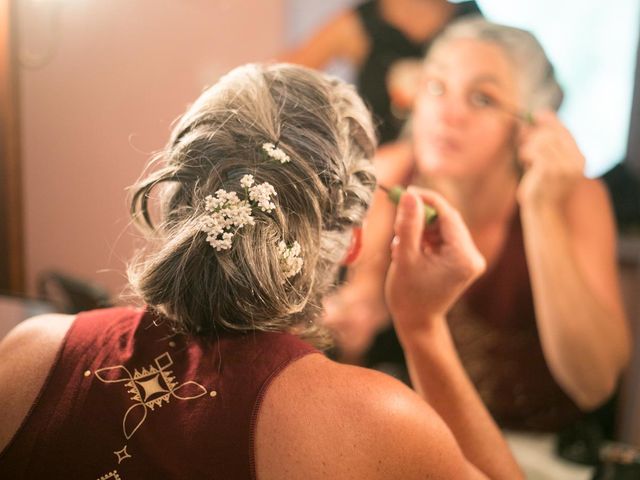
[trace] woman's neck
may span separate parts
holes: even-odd
[[[511,162],[502,162],[498,168],[493,168],[485,173],[464,177],[437,177],[428,179],[425,184],[444,195],[459,211],[470,229],[477,230],[506,222],[510,219],[516,206],[516,193],[519,181],[517,174]]]

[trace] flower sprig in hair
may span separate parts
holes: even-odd
[[[253,175],[244,175],[240,181],[241,186],[243,186],[248,193],[249,199],[257,205],[259,209],[265,212],[270,212],[275,208],[275,204],[272,200],[272,196],[277,196],[277,193],[272,185],[266,182],[256,185],[254,185],[255,181]]]
[[[223,189],[216,190],[215,196],[209,195],[205,198],[205,209],[207,213],[202,222],[202,230],[207,233],[207,242],[218,251],[231,249],[233,238],[244,225],[255,225],[253,214],[256,208],[266,213],[275,210],[273,199],[277,194],[273,186],[267,182],[256,185],[254,177],[248,174],[241,177],[240,184],[244,189],[247,198],[241,199],[235,191],[229,192]],[[278,245],[278,251],[281,268],[287,279],[300,272],[303,264],[300,245],[296,240],[290,245],[281,240]]]
[[[241,186],[247,191],[248,199],[240,199],[236,192],[231,192],[221,189],[215,192],[215,196],[209,195],[205,198],[205,209],[207,213],[202,222],[202,230],[207,233],[207,242],[218,251],[231,249],[232,241],[237,231],[246,225],[254,225],[253,209],[258,208],[265,212],[270,212],[276,207],[271,198],[277,194],[272,185],[267,182],[256,185],[252,175],[244,175],[240,181]]]
[[[242,200],[237,196],[236,192],[228,192],[222,188],[215,192],[215,196],[208,195],[205,200],[205,209],[208,213],[203,220],[201,229],[207,233],[207,242],[218,251],[230,249],[232,244],[232,240],[234,235],[239,229],[248,224],[253,225],[255,223],[250,205],[246,200]]]
[[[281,149],[272,143],[263,143],[262,148],[266,153],[267,155],[275,160],[280,161],[280,163],[287,163],[291,161],[290,157]]]
[[[292,245],[288,245],[283,241],[279,241],[278,248],[281,269],[287,278],[291,278],[300,272],[303,264],[303,260],[301,256],[301,248],[298,242],[294,241]]]

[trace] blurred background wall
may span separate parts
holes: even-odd
[[[125,283],[124,266],[134,247],[134,237],[127,231],[128,215],[125,188],[136,180],[152,152],[162,147],[168,136],[171,123],[200,92],[231,67],[245,62],[272,58],[283,47],[283,0],[186,0],[167,2],[152,0],[22,0],[17,3],[20,74],[20,113],[27,292],[34,293],[36,275],[43,270],[57,269],[104,284],[113,294],[118,294]]]

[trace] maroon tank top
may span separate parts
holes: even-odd
[[[547,365],[543,352],[537,325],[519,212],[515,212],[500,256],[487,272],[475,282],[448,315],[448,323],[462,363],[489,410],[501,427],[526,430],[555,431],[572,423],[583,414],[575,404],[563,391],[555,381]]]
[[[316,350],[295,336],[283,333],[221,333],[217,339],[206,341],[175,334],[168,323],[142,310],[119,308],[80,313],[69,331],[37,400],[12,441],[0,455],[0,479],[80,479],[103,480],[180,479],[255,479],[254,438],[258,410],[270,382],[291,362]]]

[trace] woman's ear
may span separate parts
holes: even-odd
[[[361,250],[362,244],[362,227],[354,227],[352,230],[352,235],[351,244],[348,250],[345,258],[342,263],[343,265],[347,266],[352,264],[357,258]]]

